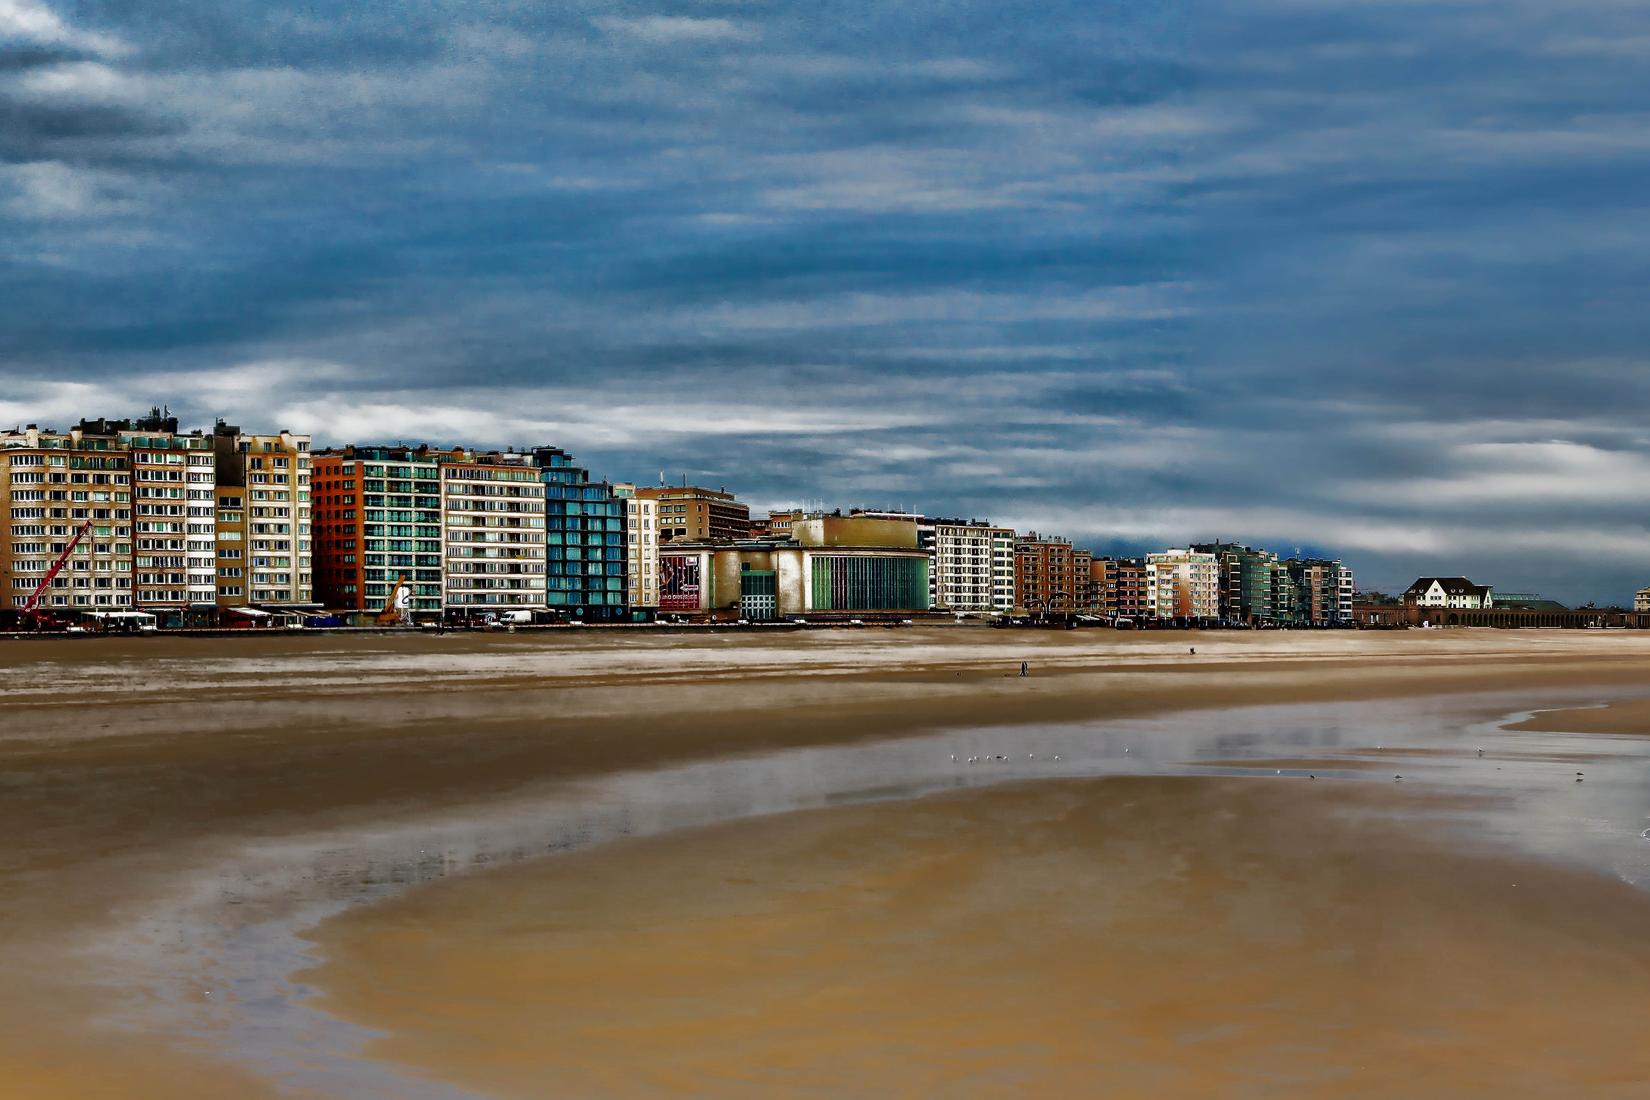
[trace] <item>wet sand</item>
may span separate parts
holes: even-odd
[[[1601,692],[1650,690],[1650,637],[1626,634],[1452,632],[1364,635],[1031,634],[962,629],[814,632],[792,635],[313,638],[107,640],[0,644],[0,857],[0,1080],[25,1097],[259,1097],[277,1090],[225,1056],[212,1019],[188,1036],[122,984],[122,970],[85,949],[123,935],[196,868],[233,860],[248,846],[326,830],[366,832],[513,798],[545,796],[589,778],[689,761],[975,726],[1090,721],[1184,709],[1509,689],[1535,693],[1595,684]],[[326,993],[368,1020],[384,1006],[354,1000],[343,940]],[[1008,989],[1027,980],[1007,963],[994,981]],[[719,904],[684,890],[680,905]],[[463,1008],[446,1002],[423,1008],[436,1016]],[[1022,658],[1033,664],[1029,680],[1012,675]],[[925,802],[899,803],[921,817]],[[347,916],[357,923],[386,905]]]
[[[387,1033],[371,1051],[498,1097],[778,1096],[1443,1097],[1643,1096],[1650,1070],[1641,1006],[1650,970],[1650,906],[1639,892],[1597,876],[1447,849],[1425,838],[1429,814],[1447,809],[1409,792],[1264,780],[1124,779],[1041,784],[804,814],[628,842],[430,886],[328,923],[318,940],[329,962],[313,974],[330,1009]]]
[[[1543,711],[1522,722],[1511,725],[1510,729],[1560,733],[1584,733],[1650,737],[1650,699],[1631,699],[1618,701],[1603,706]]]

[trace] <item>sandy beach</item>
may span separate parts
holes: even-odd
[[[1450,791],[1441,768],[1477,767],[1477,756],[1439,741],[1438,790],[1344,778],[1377,770],[1365,756],[1270,751],[1266,770],[1327,765],[1313,785],[1254,776],[1062,778],[675,829],[394,890],[321,923],[304,971],[317,1010],[384,1033],[359,1052],[458,1095],[627,1095],[1061,1094],[1095,1081],[1114,1095],[1632,1095],[1650,1073],[1633,1037],[1650,936],[1643,894],[1596,869],[1489,844],[1456,843],[1433,825],[1480,803],[1522,810],[1503,790]],[[1183,635],[912,629],[689,637],[638,634],[23,642],[0,644],[0,824],[15,841],[0,852],[0,1074],[21,1097],[197,1097],[370,1094],[292,1079],[239,1049],[247,1007],[234,990],[133,983],[117,948],[143,949],[153,917],[211,868],[248,866],[246,853],[316,837],[371,837],[439,817],[480,820],[495,806],[571,804],[608,777],[983,729],[1076,729],[1269,705],[1398,700],[1506,693],[1504,713],[1553,707],[1482,758],[1521,777],[1577,751],[1610,812],[1644,796],[1600,772],[1618,749],[1588,734],[1650,733],[1642,702],[1589,711],[1590,704],[1650,692],[1650,636],[1577,632]],[[1209,717],[1211,771],[1228,767]]]
[[[892,1096],[1549,1097],[1576,1090],[1593,1097],[1642,1095],[1650,1064],[1638,1007],[1650,969],[1645,899],[1629,888],[1573,872],[1453,853],[1422,838],[1429,802],[1379,789],[1292,788],[1269,780],[1126,779],[1052,784],[795,815],[766,824],[718,827],[513,867],[470,882],[450,880],[331,923],[319,941],[330,962],[313,975],[334,1011],[388,1032],[371,1050],[498,1096]]]

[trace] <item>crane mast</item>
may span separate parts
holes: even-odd
[[[94,524],[89,518],[79,528],[38,585],[25,602],[19,616],[26,619],[35,614],[41,600],[74,551]]]

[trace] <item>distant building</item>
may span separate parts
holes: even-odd
[[[1015,607],[1033,614],[1074,614],[1089,609],[1092,565],[1092,555],[1089,551],[1075,549],[1067,539],[1030,532],[1017,537],[1015,544]]]
[[[1404,603],[1422,607],[1436,607],[1475,610],[1493,607],[1493,594],[1491,586],[1478,585],[1463,577],[1423,577],[1416,580],[1403,594]]]
[[[546,499],[538,470],[533,466],[529,455],[518,452],[455,452],[439,464],[441,501],[443,610],[446,615],[468,619],[482,612],[545,609],[547,572]]]
[[[588,470],[574,465],[571,456],[557,447],[538,447],[531,452],[544,487],[546,502],[547,550],[547,584],[546,601],[551,610],[579,621],[609,621],[627,618],[625,514],[625,501],[616,495],[613,484],[592,479]]]
[[[766,517],[753,517],[751,521],[750,537],[758,539],[775,538],[785,539],[790,537],[792,523],[806,513],[801,509],[788,509],[770,512]]]
[[[750,508],[726,491],[691,486],[669,487],[639,487],[634,490],[637,499],[654,501],[658,538],[661,543],[675,539],[712,540],[749,538],[751,531]]]
[[[1215,555],[1188,549],[1174,549],[1145,556],[1146,615],[1155,619],[1206,620],[1219,618],[1219,564]]]
[[[6,525],[6,538],[0,542],[0,610],[20,610],[83,525],[93,524],[42,597],[39,610],[49,612],[134,610],[131,455],[112,434],[87,434],[78,429],[58,433],[32,425],[21,430],[0,432],[0,517]]]
[[[906,522],[914,525],[918,547],[928,552],[930,560],[930,607],[962,614],[1008,614],[1014,608],[1014,530],[975,519],[938,519],[906,511],[855,509],[850,517]]]
[[[926,612],[929,608],[929,553],[917,545],[915,523],[862,516],[812,515],[791,520],[792,537],[739,540],[734,543],[679,540],[660,549],[660,612],[762,620],[786,617],[848,618],[859,614],[885,615]]]
[[[1650,612],[1650,587],[1640,589],[1635,593],[1634,602],[1634,610],[1638,612]]]
[[[313,603],[312,471],[309,436],[285,431],[274,434],[248,434],[219,420],[212,435],[216,483],[215,580],[218,607],[297,607]]]
[[[1352,570],[1338,560],[1322,559],[1291,559],[1280,564],[1291,578],[1293,590],[1293,604],[1289,621],[1316,626],[1340,626],[1352,624],[1355,589],[1355,580]]]
[[[1101,557],[1092,559],[1088,609],[1093,613],[1108,618],[1122,617],[1136,619],[1146,614],[1146,570],[1144,559]]]
[[[82,420],[76,430],[80,437],[109,439],[112,447],[130,452],[133,529],[134,603],[138,609],[170,614],[174,621],[212,622],[216,608],[215,469],[212,438],[198,430],[181,433],[177,419],[157,408],[145,417],[128,420]]]
[[[1498,609],[1508,609],[1534,611],[1565,611],[1569,609],[1560,602],[1542,597],[1539,593],[1527,592],[1509,592],[1495,591],[1493,599],[1493,606]]]
[[[1272,621],[1278,617],[1274,604],[1275,586],[1274,573],[1281,567],[1278,555],[1269,551],[1231,543],[1193,544],[1192,551],[1214,555],[1219,565],[1219,617],[1236,622],[1255,623]]]
[[[443,609],[443,516],[439,462],[444,453],[422,446],[349,446],[317,453],[312,461],[315,597],[333,609],[378,611],[386,606],[399,582],[404,579],[411,593],[410,611],[418,615],[437,616]]]
[[[636,497],[637,486],[630,483],[615,483],[614,496],[624,502],[625,522],[627,589],[631,607],[657,608],[659,588],[657,501]]]
[[[751,537],[750,508],[725,491],[690,486],[670,487],[639,487],[625,482],[614,486],[615,495],[624,501],[626,524],[626,568],[630,606],[657,608],[659,590],[658,555],[660,546],[673,540],[726,541]]]

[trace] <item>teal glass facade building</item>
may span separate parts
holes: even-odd
[[[611,483],[592,481],[588,470],[575,465],[570,455],[558,448],[542,447],[533,452],[534,466],[538,467],[546,498],[546,606],[572,620],[611,621],[627,617],[625,525],[624,500],[615,496]]]

